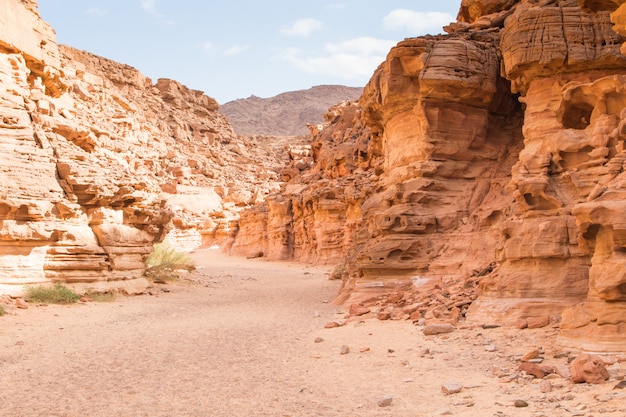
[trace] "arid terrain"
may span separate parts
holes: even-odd
[[[214,98],[171,79],[150,79],[134,68],[57,42],[54,29],[39,16],[37,0],[3,0],[0,17],[0,304],[7,313],[0,318],[0,417],[141,416],[440,416],[625,417],[626,409],[626,0],[461,0],[457,20],[444,28],[445,34],[404,39],[391,49],[356,101],[343,99],[329,108],[311,110],[304,91],[269,102],[256,97],[233,104],[239,115],[226,115]],[[69,306],[21,304],[25,286],[56,284],[119,294],[113,302],[83,302]],[[158,242],[192,253],[198,268],[175,281],[157,285],[148,280],[145,263]],[[285,117],[282,107],[305,108],[323,117],[323,123],[306,126],[309,118]],[[265,135],[261,127],[277,127],[306,129],[308,136]],[[248,136],[235,123],[240,115],[251,127]]]
[[[606,357],[611,379],[600,385],[576,384],[554,373],[540,380],[517,371],[522,356],[536,349],[542,350],[543,364],[563,365],[578,353],[553,346],[555,328],[519,331],[511,328],[485,329],[460,325],[452,334],[425,336],[422,328],[409,321],[378,321],[372,318],[358,319],[336,328],[324,328],[328,322],[344,323],[344,311],[331,303],[338,291],[338,282],[327,280],[328,268],[226,256],[217,249],[204,249],[193,254],[200,268],[183,280],[149,289],[152,295],[120,297],[109,303],[85,303],[69,306],[31,306],[24,310],[15,309],[0,319],[0,416],[4,417],[145,416],[397,416],[601,416],[621,417],[626,415],[626,390],[614,388],[626,374],[626,357]],[[446,395],[441,387],[454,388],[455,383],[464,386],[459,393]],[[516,399],[526,402],[527,407],[515,407]]]

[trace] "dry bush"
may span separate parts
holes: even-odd
[[[146,260],[146,275],[157,283],[163,283],[178,278],[177,270],[191,270],[195,269],[194,263],[188,253],[176,249],[165,243],[159,243],[154,245],[153,251]]]

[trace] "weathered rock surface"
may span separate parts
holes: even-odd
[[[596,384],[601,383],[609,379],[609,374],[604,363],[601,358],[595,355],[583,354],[574,359],[570,365],[571,378],[574,383],[587,383]]]
[[[311,153],[295,159],[282,173],[288,184],[270,199],[273,203],[243,216],[234,249],[263,251],[275,257],[339,264],[333,275],[343,278],[341,302],[371,306],[379,318],[450,318],[460,313],[477,323],[495,322],[512,325],[521,322],[561,323],[561,343],[596,351],[624,350],[626,343],[626,294],[623,226],[624,200],[624,137],[626,57],[620,52],[626,31],[626,11],[622,1],[551,1],[463,0],[457,21],[445,28],[449,35],[404,40],[394,47],[371,79],[358,103],[332,109],[321,131],[312,129]],[[469,290],[478,280],[480,296],[476,302],[462,286],[466,282]],[[251,245],[250,232],[268,237]],[[408,299],[419,308],[403,314]],[[419,292],[426,283],[431,290]]]
[[[0,148],[4,160],[0,172],[0,292],[19,293],[25,284],[59,281],[87,285],[93,288],[115,286],[133,294],[145,288],[144,261],[154,242],[166,239],[185,249],[228,241],[240,210],[263,199],[272,189],[277,189],[278,170],[287,158],[282,142],[276,143],[269,137],[238,137],[218,110],[218,102],[198,91],[193,91],[172,80],[161,79],[154,83],[134,68],[64,46],[57,46],[53,30],[38,15],[36,1],[4,1],[0,10],[6,18],[0,19]]]
[[[626,184],[624,171],[626,132],[626,6],[622,0],[462,0],[458,21],[446,26],[447,35],[406,39],[393,48],[374,74],[358,102],[347,101],[329,109],[322,124],[310,126],[310,143],[236,136],[213,99],[170,80],[151,81],[132,68],[54,43],[54,32],[38,18],[35,1],[10,1],[2,7],[15,18],[1,23],[0,66],[0,151],[5,155],[0,180],[0,289],[49,280],[141,288],[143,262],[153,243],[166,238],[189,248],[216,242],[241,255],[336,264],[333,277],[343,279],[338,301],[368,309],[380,319],[403,319],[452,326],[464,317],[476,323],[524,324],[524,328],[560,324],[560,343],[594,351],[624,351],[626,344]]]

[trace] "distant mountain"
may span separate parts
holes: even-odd
[[[254,96],[244,99],[238,99],[224,104],[220,106],[219,112],[226,116],[237,134],[259,134],[288,136],[308,134],[307,123],[316,124],[321,123],[329,107],[345,100],[354,100],[359,98],[364,88],[335,85],[323,85],[313,87],[309,89],[283,93],[270,98],[262,98]]]

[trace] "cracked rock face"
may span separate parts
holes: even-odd
[[[16,20],[2,23],[8,37],[0,42],[0,147],[5,161],[0,169],[0,288],[5,292],[29,283],[57,280],[92,286],[125,286],[129,292],[142,288],[143,262],[155,241],[168,240],[187,248],[216,242],[241,255],[337,264],[332,277],[343,280],[339,301],[377,311],[380,317],[456,321],[461,314],[478,323],[512,324],[524,319],[560,317],[560,342],[592,351],[623,351],[626,344],[626,184],[624,170],[626,134],[626,59],[623,54],[626,29],[626,5],[617,0],[462,0],[458,20],[445,28],[448,34],[406,39],[393,48],[370,80],[358,102],[346,102],[330,108],[322,125],[310,126],[311,143],[280,143],[264,137],[236,137],[211,98],[168,79],[153,83],[134,69],[72,48],[56,46],[52,30],[39,19],[34,1],[9,2]],[[18,31],[17,27],[36,27],[36,36]],[[430,305],[426,309],[418,294],[420,289]]]
[[[406,299],[427,282],[439,285],[437,314],[427,311],[427,319],[453,316],[454,295],[445,291],[447,282],[457,283],[479,278],[479,296],[466,313],[469,321],[511,323],[528,318],[561,316],[561,343],[595,351],[623,350],[626,345],[626,290],[624,222],[624,118],[626,114],[626,59],[620,51],[624,42],[626,7],[621,1],[462,1],[458,20],[445,28],[449,35],[408,39],[395,46],[374,74],[359,101],[329,115],[322,129],[312,129],[311,159],[298,165],[294,162],[284,171],[288,185],[274,199],[283,208],[259,210],[243,218],[239,239],[248,235],[244,229],[268,231],[268,237],[251,246],[263,253],[269,239],[274,256],[339,264],[332,276],[344,280],[338,301],[377,307],[380,300]]]
[[[8,1],[6,6],[13,19],[2,19],[0,46],[0,150],[4,158],[0,171],[0,292],[20,294],[24,285],[59,281],[94,289],[118,288],[131,293],[140,291],[148,284],[143,277],[144,262],[154,243],[165,240],[184,250],[227,241],[242,209],[263,199],[278,183],[277,171],[283,163],[282,143],[273,144],[270,137],[236,137],[225,117],[217,113],[218,102],[198,91],[191,90],[173,80],[161,79],[154,83],[132,67],[65,46],[57,46],[53,30],[39,18],[35,1]]]

